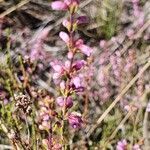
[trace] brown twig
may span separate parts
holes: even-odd
[[[4,12],[0,14],[0,18],[2,18],[9,14],[17,9],[21,7],[31,1],[29,0],[25,0],[23,1],[22,1],[18,4],[14,6],[12,6],[12,7],[8,9]]]
[[[97,121],[95,125],[91,128],[87,134],[87,137],[89,137],[98,126],[108,114],[114,107],[121,99],[126,92],[131,88],[138,79],[150,66],[150,59],[143,67],[139,73],[130,81],[116,98],[106,110],[100,117]]]

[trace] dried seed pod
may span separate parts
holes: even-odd
[[[15,97],[16,101],[15,107],[16,105],[16,110],[21,110],[25,113],[30,113],[31,109],[31,106],[30,106],[32,103],[31,99],[29,99],[31,98],[26,95],[22,94],[19,95]]]

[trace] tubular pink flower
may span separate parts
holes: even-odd
[[[92,48],[89,47],[89,46],[82,44],[84,45],[79,45],[78,47],[81,51],[83,53],[88,56],[90,56],[92,52]]]
[[[76,70],[79,70],[87,63],[83,60],[79,60],[74,63],[76,64],[73,64],[73,68]]]
[[[73,4],[74,3],[79,4],[79,0],[64,0],[65,3],[69,6]]]
[[[138,144],[135,144],[132,149],[133,150],[142,150]]]
[[[78,39],[75,44],[76,46],[77,47],[81,45],[83,45],[83,43],[84,43],[82,39]]]
[[[52,9],[55,10],[67,10],[68,7],[66,3],[61,1],[54,1],[56,2],[52,2],[51,5]]]
[[[74,112],[72,113],[68,116],[68,118],[69,124],[74,128],[80,128],[83,121],[82,121],[81,117],[78,113]]]
[[[76,88],[82,87],[81,86],[81,81],[79,77],[74,77],[72,80],[72,81]]]
[[[68,97],[66,101],[66,106],[67,108],[71,108],[73,105],[73,101],[71,97]],[[57,104],[61,107],[65,106],[64,105],[64,98],[62,97],[58,97],[56,100]]]
[[[61,73],[54,73],[53,75],[53,79],[59,79],[61,75],[59,74]]]
[[[82,39],[78,39],[75,43],[75,46],[80,50],[81,50],[82,53],[88,56],[90,56],[92,52],[92,48],[88,47],[90,46],[85,45]]]
[[[105,40],[101,40],[99,43],[100,47],[103,48],[106,46],[106,41]]]
[[[120,141],[117,143],[117,145],[116,150],[126,150],[127,143],[125,139]]]
[[[68,59],[72,59],[73,57],[73,52],[70,51],[70,53],[69,51],[67,55]]]
[[[68,29],[69,26],[71,25],[69,21],[65,19],[62,23],[62,25]]]
[[[60,86],[61,90],[64,90],[65,88],[65,82],[63,81],[61,81]]]
[[[61,73],[63,69],[62,66],[58,65],[54,65],[53,68],[56,72]]]
[[[65,60],[65,68],[68,70],[70,68],[71,62],[67,60],[66,62]]]
[[[64,32],[60,32],[59,35],[59,36],[67,45],[69,42],[69,38],[68,34]]]

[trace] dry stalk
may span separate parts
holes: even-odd
[[[91,135],[98,126],[104,119],[108,114],[115,106],[121,99],[126,92],[130,89],[139,78],[150,66],[150,59],[143,67],[140,71],[124,88],[116,98],[111,104],[100,117],[97,121],[95,125],[91,128],[87,134],[87,138]]]

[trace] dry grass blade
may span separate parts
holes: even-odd
[[[106,110],[100,117],[97,121],[95,125],[91,128],[87,134],[87,137],[89,137],[98,126],[108,114],[114,107],[117,103],[118,102],[120,101],[122,97],[133,85],[138,79],[150,66],[150,59],[143,67],[139,73],[132,79],[122,91],[111,104]]]
[[[25,0],[16,5],[10,8],[4,12],[0,14],[0,18],[2,18],[14,11],[19,8],[28,3],[30,0]]]
[[[110,137],[109,140],[113,139],[122,125],[126,122],[131,115],[132,115],[133,111],[129,111],[127,114],[120,123],[117,127],[113,132]]]
[[[8,145],[2,145],[1,143],[0,148],[2,150],[7,150],[5,149],[9,150],[13,150],[13,147]]]

